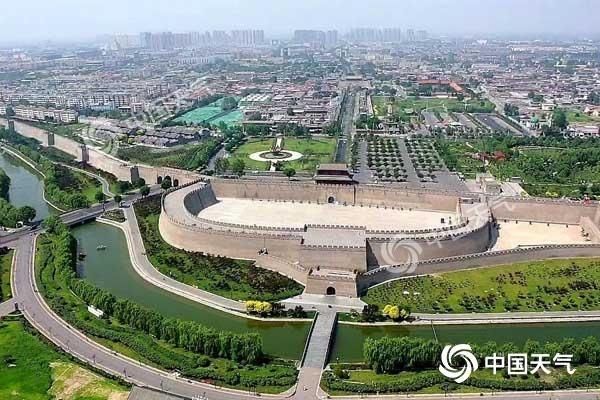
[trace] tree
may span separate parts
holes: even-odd
[[[223,111],[228,111],[232,110],[236,108],[238,104],[237,100],[233,97],[226,97],[222,100],[221,107]]]
[[[150,192],[150,190],[149,186],[145,185],[143,185],[140,189],[140,194],[144,197],[148,196]]]
[[[553,114],[552,119],[552,126],[562,130],[566,129],[568,125],[568,122],[566,112],[562,109],[556,109]]]
[[[246,166],[244,160],[240,158],[236,158],[231,164],[231,168],[234,173],[240,177],[244,175],[244,170],[245,172]]]
[[[55,215],[51,215],[44,220],[42,224],[42,227],[48,231],[48,233],[52,234],[56,234],[61,232],[66,228],[59,216]]]
[[[222,174],[226,172],[229,168],[229,160],[225,158],[220,158],[216,160],[215,165],[215,172],[218,174]]]
[[[290,179],[296,175],[296,170],[293,168],[289,167],[284,170],[284,174]]]
[[[35,219],[36,215],[36,210],[33,208],[29,206],[24,206],[17,209],[17,218],[20,222],[27,223],[28,223]]]
[[[373,322],[379,319],[379,307],[376,305],[372,304],[368,304],[366,305],[365,305],[362,311],[362,317],[363,321],[368,322]]]
[[[117,194],[117,195],[114,196],[114,200],[116,204],[120,207],[121,205],[122,200],[122,196]]]
[[[171,188],[172,187],[172,183],[171,179],[167,177],[168,178],[163,179],[162,184],[161,182],[161,187],[163,190],[167,190]]]
[[[105,199],[105,194],[101,190],[97,192],[96,192],[94,197],[97,202],[100,203],[104,203]]]

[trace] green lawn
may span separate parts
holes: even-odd
[[[468,146],[465,142],[439,140],[435,142],[435,147],[438,153],[445,163],[449,170],[460,172],[468,179],[474,179],[476,174],[479,173],[484,172],[483,162],[472,158],[471,154],[476,153],[478,150]]]
[[[599,117],[595,117],[588,115],[581,111],[577,110],[567,110],[566,115],[567,113],[567,119],[569,123],[589,123],[600,122],[600,118]]]
[[[7,400],[47,400],[58,398],[65,400],[81,400],[85,399],[104,400],[125,400],[128,393],[127,389],[111,381],[96,375],[67,360],[64,356],[34,335],[29,333],[21,321],[1,322],[0,331],[0,399]]]
[[[336,139],[332,138],[323,138],[319,137],[310,139],[286,138],[285,141],[284,150],[296,151],[301,153],[305,156],[299,160],[285,163],[285,167],[290,167],[298,171],[314,172],[318,164],[333,162],[336,149]],[[274,139],[251,139],[238,148],[232,155],[230,162],[237,158],[241,158],[245,162],[247,170],[255,170],[262,171],[268,169],[269,163],[251,160],[248,156],[254,153],[264,151],[270,151],[273,143]]]
[[[160,210],[160,198],[156,197],[134,205],[142,237],[149,257],[153,265],[164,274],[188,285],[197,287],[234,300],[249,300],[276,301],[297,295],[302,293],[303,287],[296,282],[282,275],[255,266],[252,262],[205,256],[200,254],[177,249],[164,242],[158,230],[158,221]]]
[[[447,111],[450,112],[493,112],[495,105],[487,100],[468,100],[466,110],[464,101],[460,101],[455,98],[419,98],[413,97],[401,100],[390,101],[387,97],[376,96],[372,98],[376,116],[382,117],[387,116],[388,106],[391,103],[393,110],[393,114],[406,121],[413,115],[417,115],[423,110],[443,112]],[[408,112],[412,109],[412,113]]]
[[[368,303],[375,304],[382,308],[387,304],[411,304],[412,312],[433,313],[441,312],[454,313],[523,311],[557,311],[600,310],[600,259],[572,259],[570,260],[552,260],[529,262],[465,271],[453,272],[430,276],[398,280],[370,289],[362,299]]]
[[[8,254],[0,255],[0,302],[4,302],[12,297],[11,286],[10,281],[11,271],[13,252],[9,250]]]
[[[144,146],[133,146],[126,148],[121,147],[118,152],[118,157],[127,161],[161,167],[170,167],[190,170],[194,170],[205,167],[213,154],[218,149],[218,141],[212,140],[205,140],[198,144],[179,146],[167,149],[160,149]],[[149,185],[154,182],[148,182]]]

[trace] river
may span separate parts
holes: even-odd
[[[35,171],[21,161],[0,150],[0,168],[4,170],[11,180],[9,195],[9,202],[15,206],[19,207],[27,205],[33,207],[36,211],[36,220],[40,220],[45,218],[54,212],[54,209],[44,201],[43,194],[44,187],[42,177]]]
[[[289,359],[300,359],[311,324],[304,322],[264,322],[235,316],[197,303],[166,291],[146,282],[136,273],[131,264],[124,234],[118,228],[99,223],[91,223],[75,228],[73,232],[79,243],[81,251],[87,254],[81,273],[83,277],[95,285],[109,291],[118,297],[127,298],[141,305],[154,310],[166,316],[196,321],[219,330],[226,330],[234,332],[256,332],[262,335],[265,350],[268,354]],[[95,249],[101,244],[108,248],[102,251]]]

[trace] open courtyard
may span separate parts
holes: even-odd
[[[404,210],[369,207],[345,206],[337,204],[316,204],[251,200],[245,199],[221,198],[218,203],[201,211],[199,217],[219,222],[263,226],[300,228],[307,224],[364,226],[368,229],[379,230],[402,229],[421,229],[442,227],[441,219],[445,218],[446,224],[451,216],[455,224],[457,220],[456,214],[436,211]]]
[[[558,244],[576,244],[587,243],[586,238],[582,235],[581,226],[577,225],[534,223],[521,222],[517,223],[513,221],[499,224],[499,237],[491,250],[503,250],[527,246]]]

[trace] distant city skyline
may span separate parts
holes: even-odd
[[[89,0],[84,4],[74,0],[58,0],[50,2],[41,0],[23,0],[4,7],[0,19],[3,30],[0,43],[28,43],[47,40],[60,41],[74,41],[91,40],[103,35],[169,31],[178,32],[247,29],[264,30],[268,37],[278,38],[291,37],[296,29],[338,30],[341,34],[353,28],[393,28],[425,30],[438,35],[557,35],[597,36],[600,32],[595,19],[600,13],[600,2],[592,0],[572,0],[567,2],[558,0],[485,0],[407,0],[400,2],[392,0],[327,0],[280,1],[272,0],[206,0],[193,4],[183,0],[155,1],[150,5],[140,0],[121,1],[113,0]]]

